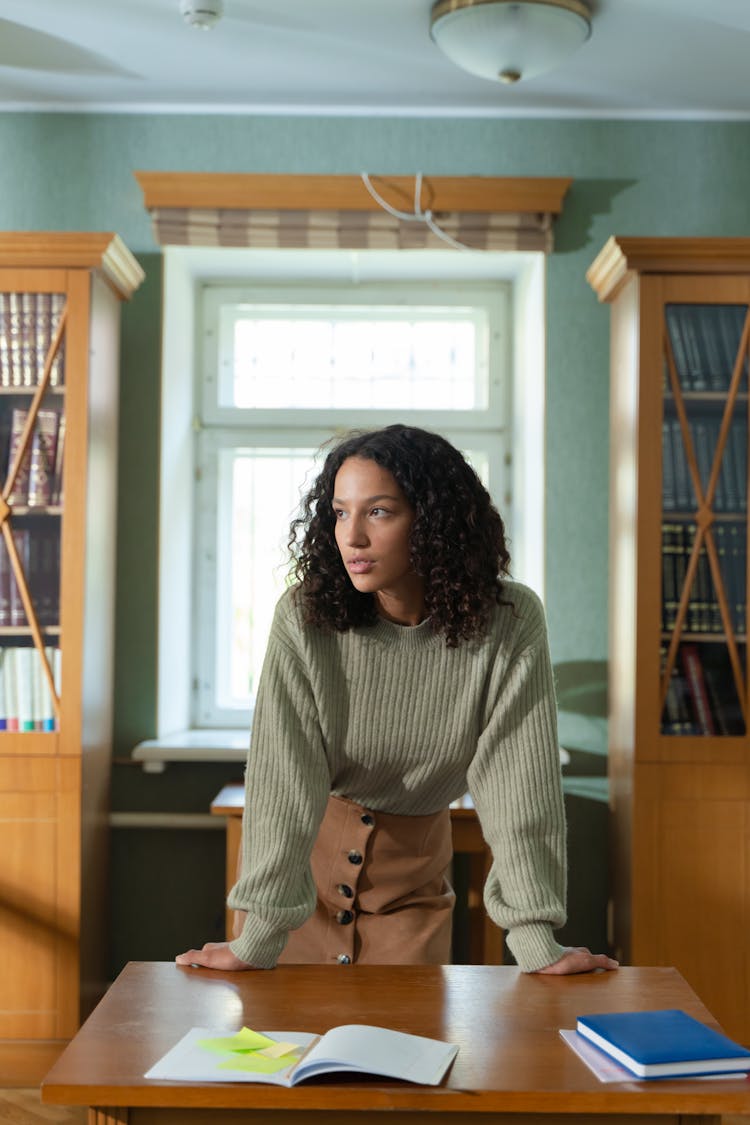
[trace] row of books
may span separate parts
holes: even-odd
[[[698,644],[690,642],[681,644],[669,680],[662,719],[662,733],[668,735],[744,735],[745,725],[726,646],[717,644]],[[666,660],[666,649],[662,649],[663,671]]]
[[[53,409],[38,409],[30,441],[7,501],[11,506],[46,507],[62,504],[63,474],[63,464],[66,426],[64,413]],[[21,407],[15,407],[6,414],[0,423],[0,464],[4,469],[6,478],[15,462],[28,416],[28,411]]]
[[[747,425],[738,419],[732,422],[728,432],[712,506],[715,512],[739,513],[747,511]],[[698,508],[692,479],[689,472],[684,440],[679,420],[666,418],[662,426],[663,462],[663,508],[667,511],[689,511]],[[690,422],[691,437],[704,496],[710,478],[721,424],[717,418],[701,418]]]
[[[52,731],[57,729],[51,691],[44,671],[40,654],[35,647],[0,647],[0,731]],[[47,647],[44,651],[54,681],[56,696],[60,697],[61,669],[61,650],[56,647]]]
[[[65,294],[52,293],[0,292],[0,387],[34,387],[41,383],[49,350],[65,304]],[[50,385],[62,385],[64,381],[64,337],[52,362],[49,381]]]
[[[59,621],[59,608],[60,541],[59,528],[46,524],[41,527],[14,527],[12,534],[38,624],[43,628],[57,625]],[[0,538],[0,627],[24,628],[29,624],[4,538]]]
[[[716,521],[712,526],[711,531],[718,558],[723,587],[735,635],[745,635],[747,627],[747,530],[744,523]],[[662,526],[662,631],[668,633],[674,629],[697,529],[695,523],[671,522],[665,521]],[[700,550],[694,582],[690,590],[684,627],[689,633],[723,634],[725,630],[721,615],[717,592],[704,540]]]
[[[728,389],[738,353],[748,308],[743,305],[670,304],[666,306],[665,315],[672,353],[681,387],[685,391],[705,392],[710,391],[724,392]],[[744,389],[747,390],[747,358],[745,358]]]

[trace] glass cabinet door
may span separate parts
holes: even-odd
[[[662,526],[661,729],[663,734],[704,736],[745,735],[747,723],[746,671],[748,412],[748,305],[667,303],[664,307],[663,357],[664,403],[662,426]]]
[[[1,292],[0,305],[0,518],[0,729],[13,732],[55,731],[59,723],[60,671],[60,565],[65,416],[65,294],[44,292]]]

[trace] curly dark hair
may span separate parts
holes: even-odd
[[[483,634],[492,605],[506,604],[502,596],[502,578],[508,575],[510,560],[503,521],[481,481],[460,452],[442,436],[414,427],[399,424],[372,431],[354,431],[337,441],[328,454],[320,473],[302,501],[301,514],[291,524],[288,544],[306,623],[343,632],[354,626],[374,624],[378,617],[374,595],[356,591],[343,565],[335,538],[335,516],[332,503],[336,475],[346,459],[355,457],[372,460],[392,474],[416,514],[410,533],[411,562],[415,572],[424,579],[426,609],[433,632],[442,634],[449,648]]]

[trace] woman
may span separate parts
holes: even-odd
[[[451,855],[449,804],[469,789],[493,856],[484,902],[523,971],[560,974],[617,967],[609,957],[558,945],[552,931],[565,922],[565,828],[552,676],[542,607],[532,591],[510,580],[503,522],[481,482],[461,454],[441,436],[411,427],[398,425],[346,437],[331,450],[289,535],[297,582],[277,604],[258,694],[248,764],[241,872],[228,903],[245,914],[242,930],[231,943],[211,943],[177,956],[177,963],[229,970],[273,967],[279,960],[332,963],[443,963],[449,960],[453,894],[446,878]]]

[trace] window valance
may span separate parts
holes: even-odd
[[[144,193],[145,208],[151,213],[155,238],[160,245],[184,245],[271,248],[419,249],[444,247],[450,240],[472,249],[552,251],[554,218],[560,213],[570,178],[407,177],[138,172],[134,173]]]

